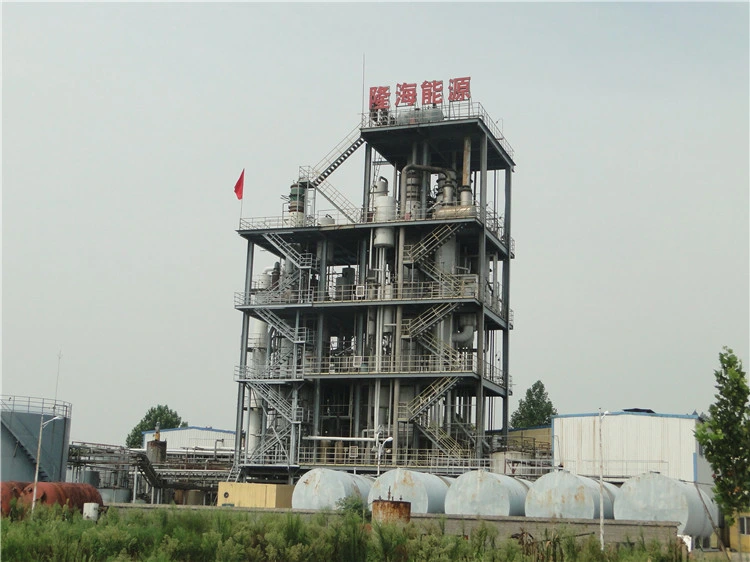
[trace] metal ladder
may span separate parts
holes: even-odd
[[[227,476],[227,482],[236,482],[238,481],[242,471],[241,467],[235,462],[229,472]]]
[[[407,405],[407,410],[410,421],[420,416],[423,412],[434,404],[449,390],[458,383],[459,377],[441,377],[437,379],[418,395]]]
[[[460,303],[444,303],[442,304],[433,306],[425,310],[418,316],[404,323],[405,332],[404,337],[410,338],[414,338],[426,330],[434,325],[458,307]]]
[[[316,171],[321,170],[313,181],[311,186],[316,187],[324,180],[328,177],[361,146],[365,142],[361,134],[358,125],[354,130],[333,149],[330,153],[313,168]]]
[[[280,253],[280,255],[289,260],[300,269],[308,269],[315,266],[315,259],[312,253],[300,253],[294,245],[285,240],[281,234],[272,232],[263,234],[263,237],[275,247]]]

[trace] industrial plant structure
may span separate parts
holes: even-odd
[[[243,313],[240,361],[234,375],[238,387],[234,468],[230,480],[290,481],[298,472],[317,467],[348,468],[366,472],[399,466],[455,476],[471,468],[488,467],[492,438],[508,430],[509,332],[514,325],[510,303],[510,265],[515,249],[510,233],[513,150],[481,105],[463,97],[461,101],[392,108],[373,102],[358,127],[315,167],[303,168],[288,191],[288,202],[281,216],[241,219],[238,234],[248,242],[244,290],[235,295],[235,308]],[[365,151],[361,203],[353,204],[328,181],[336,169],[360,147]],[[257,272],[254,266],[258,248],[276,255],[275,266]]]

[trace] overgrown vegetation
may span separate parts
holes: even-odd
[[[522,533],[512,539],[500,540],[496,528],[484,524],[470,534],[451,535],[445,532],[445,521],[436,520],[431,527],[421,528],[412,523],[405,525],[368,523],[366,506],[351,501],[339,512],[323,512],[305,519],[297,513],[263,513],[216,509],[191,510],[174,508],[108,510],[97,523],[82,519],[80,513],[68,511],[58,506],[38,506],[33,517],[23,513],[1,520],[2,561],[62,561],[79,562],[140,560],[154,562],[178,561],[361,562],[429,562],[492,561],[503,562],[634,561],[669,562],[682,560],[681,550],[678,545],[647,544],[643,542],[600,550],[597,537],[578,537],[550,532],[539,538]]]

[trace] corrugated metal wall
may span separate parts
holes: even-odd
[[[697,419],[693,417],[622,413],[614,412],[604,417],[602,427],[603,476],[613,479],[634,476],[650,471],[655,471],[673,478],[692,481],[696,478],[696,465],[705,464],[705,459],[696,457],[697,447],[694,434]],[[588,415],[557,417],[553,419],[553,436],[554,464],[577,474],[599,477],[599,414]]]
[[[219,450],[224,449],[234,450],[235,433],[227,430],[219,430],[208,428],[199,428],[189,427],[185,428],[162,430],[160,433],[160,440],[167,440],[167,446],[168,450],[181,449],[192,449],[196,448],[214,451],[215,445]],[[144,432],[144,443],[154,440],[154,431]],[[223,443],[215,441],[223,439]]]

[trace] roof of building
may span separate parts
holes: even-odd
[[[191,430],[196,430],[216,432],[222,433],[235,434],[235,430],[227,430],[210,427],[190,426],[185,427],[175,428],[160,429],[159,432],[162,433],[178,431]],[[148,430],[142,431],[142,435],[149,433],[155,433],[155,429]]]

